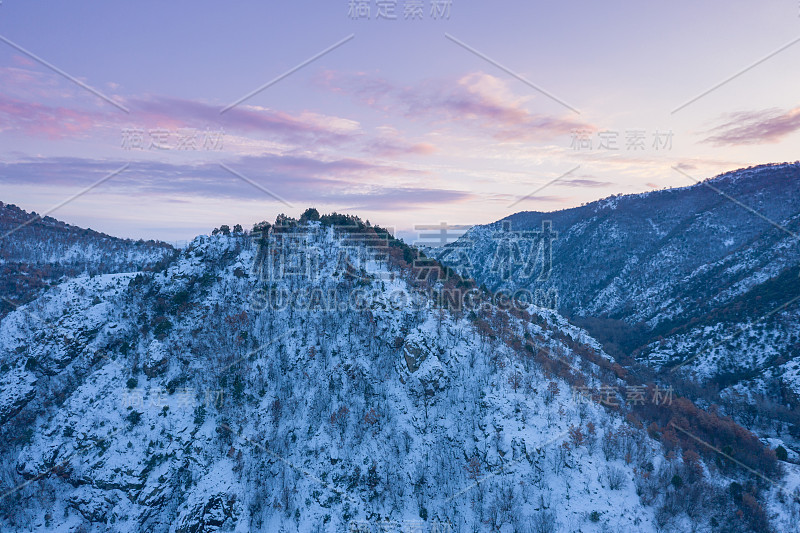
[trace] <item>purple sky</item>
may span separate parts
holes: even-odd
[[[391,228],[412,241],[418,224],[484,224],[521,210],[552,211],[616,194],[692,184],[675,166],[697,179],[755,164],[798,160],[800,153],[800,41],[800,7],[795,0],[777,0],[764,5],[741,1],[647,3],[579,1],[556,6],[525,2],[438,2],[450,17],[432,16],[435,0],[424,0],[420,19],[404,16],[415,0],[394,1],[396,20],[378,19],[381,1],[371,0],[369,18],[352,19],[349,0],[266,2],[72,2],[3,0],[0,9],[0,200],[43,214],[127,164],[126,169],[51,213],[56,218],[116,235],[135,238],[188,239],[224,223],[249,225],[282,212],[296,216],[311,205],[323,212],[349,212]],[[222,114],[224,108],[352,35],[349,40]],[[534,194],[530,194],[572,169],[568,176]]]

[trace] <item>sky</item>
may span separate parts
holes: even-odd
[[[223,224],[248,226],[281,213],[298,217],[306,208],[351,213],[393,230],[408,241],[417,241],[425,226],[487,224],[519,211],[554,211],[611,196],[686,185],[742,166],[800,160],[800,6],[796,0],[675,2],[480,2],[461,0],[346,0],[224,3],[201,1],[73,2],[2,0],[0,7],[0,201],[120,237],[185,241]]]

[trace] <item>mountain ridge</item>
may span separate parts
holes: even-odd
[[[800,379],[800,319],[800,256],[797,249],[800,230],[800,162],[759,166],[728,172],[688,187],[606,198],[578,208],[550,213],[520,212],[492,224],[471,229],[462,239],[441,249],[434,255],[447,265],[494,290],[553,291],[558,297],[558,310],[576,324],[582,326],[626,367],[645,365],[672,381],[683,378],[706,387],[708,391],[694,389],[705,401],[726,402],[738,397],[738,405],[728,404],[729,413],[750,409],[742,398],[760,397],[774,406],[763,409],[755,426],[763,436],[776,437],[772,424],[787,424],[796,448],[800,434],[799,420],[790,411],[797,408]],[[544,256],[541,244],[545,228],[558,234]],[[536,269],[518,258],[524,245],[529,245]],[[531,275],[547,270],[547,280]],[[553,258],[545,270],[542,258]]]
[[[771,476],[786,469],[789,494],[800,479],[793,464],[777,464],[771,451],[734,423],[705,414],[684,400],[645,386],[646,404],[627,401],[636,383],[593,339],[553,311],[517,301],[503,307],[485,301],[468,308],[444,308],[429,296],[455,279],[421,275],[412,249],[380,230],[340,216],[302,222],[284,217],[246,233],[198,237],[161,271],[74,277],[0,320],[1,404],[16,409],[0,429],[9,445],[2,453],[4,493],[0,516],[7,529],[155,531],[365,530],[421,523],[423,528],[523,530],[689,529],[699,519],[711,529],[730,531],[765,530],[793,519],[794,499],[779,504],[778,491],[697,444],[670,424],[705,433],[716,427],[707,438],[756,446],[735,455]],[[729,484],[741,487],[744,500],[730,497]],[[697,515],[697,506],[717,509],[717,516]],[[277,297],[285,293],[295,298],[290,305]]]
[[[161,267],[175,251],[171,245],[154,241],[123,239],[69,224],[48,216],[43,217],[33,212],[27,212],[13,204],[0,202],[0,273],[3,281],[0,285],[0,318],[19,305],[30,301],[43,291],[62,280],[84,273],[92,274],[111,273]]]

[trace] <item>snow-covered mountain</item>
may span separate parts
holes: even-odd
[[[586,328],[625,366],[642,363],[672,378],[687,378],[705,386],[697,391],[708,401],[736,403],[729,411],[746,411],[746,419],[766,433],[792,437],[796,448],[800,434],[800,419],[793,413],[800,405],[800,185],[800,163],[759,166],[730,172],[688,187],[624,196],[618,195],[572,209],[549,213],[521,212],[490,225],[474,227],[458,241],[437,252],[438,259],[493,290],[526,290],[551,304],[574,323]],[[784,429],[767,428],[777,422]],[[759,402],[757,410],[747,406]]]
[[[625,370],[588,334],[552,310],[491,294],[456,276],[429,275],[414,250],[354,217],[334,215],[297,221],[281,216],[277,227],[259,223],[252,232],[199,237],[160,271],[74,276],[0,320],[0,518],[3,531],[655,531],[789,531],[800,520],[800,466],[776,459],[775,452],[733,421],[678,396],[663,383]]]
[[[488,226],[475,226],[458,241],[448,246],[442,260],[469,271],[473,278],[493,290],[505,287],[533,286],[558,290],[558,309],[568,316],[605,316],[654,329],[715,309],[800,262],[797,246],[797,234],[800,229],[800,163],[762,166],[731,172],[692,186],[624,196],[617,195],[576,208],[548,213],[520,212]],[[549,269],[542,268],[542,244],[552,244],[552,261]]]
[[[49,287],[65,279],[86,273],[90,275],[136,271],[161,267],[160,263],[170,259],[174,251],[170,245],[158,242],[115,238],[95,231],[70,225],[50,217],[27,212],[14,205],[0,203],[0,318],[18,305],[29,301]]]

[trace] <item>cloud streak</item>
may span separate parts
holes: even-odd
[[[413,87],[398,86],[387,80],[362,73],[351,75],[327,72],[317,80],[322,86],[335,93],[349,95],[362,104],[387,112],[397,109],[409,120],[429,122],[438,126],[470,127],[476,131],[488,134],[496,140],[509,142],[550,140],[577,129],[594,130],[594,126],[575,118],[533,113],[528,110],[526,105],[530,97],[517,97],[509,90],[505,81],[493,76],[480,72],[471,73],[456,80],[429,80]]]
[[[786,111],[778,109],[771,109],[760,111],[735,113],[729,116],[727,121],[708,132],[713,134],[702,141],[718,146],[733,146],[772,143],[776,143],[800,129],[800,106]]]
[[[256,183],[282,197],[300,204],[315,203],[376,210],[411,209],[444,203],[462,202],[472,198],[472,194],[465,191],[416,186],[402,180],[402,176],[415,176],[418,172],[394,166],[373,164],[355,159],[324,161],[298,156],[265,155],[242,157],[228,164]],[[105,186],[103,192],[124,195],[157,196],[165,200],[181,201],[193,198],[205,198],[250,201],[259,200],[260,196],[256,188],[226,173],[217,163],[181,164],[151,161],[142,161],[131,164],[127,171]],[[13,185],[80,188],[95,180],[121,161],[64,157],[48,157],[0,163],[0,184]],[[273,202],[264,194],[264,201]],[[388,180],[396,183],[387,185]]]
[[[366,132],[358,120],[308,111],[293,113],[252,105],[241,105],[220,116],[218,103],[154,95],[128,97],[114,96],[130,110],[130,115],[123,116],[113,110],[85,105],[78,94],[63,92],[53,80],[37,72],[21,67],[0,68],[0,80],[8,89],[0,98],[0,131],[36,139],[69,140],[122,135],[122,130],[139,129],[146,133],[150,130],[203,130],[224,131],[229,142],[225,143],[230,151],[240,152],[268,147],[282,151],[334,150],[347,151],[373,157],[394,159],[409,156],[426,156],[436,152],[437,148],[429,142],[415,142],[407,139],[396,129],[385,126]]]
[[[560,181],[560,183],[566,186],[582,188],[586,187],[597,188],[610,186],[615,184],[611,182],[585,178],[576,178],[572,179],[565,179]]]
[[[100,116],[96,113],[87,111],[80,111],[63,107],[53,107],[37,103],[32,103],[5,96],[0,95],[0,132],[7,132],[27,135],[33,137],[43,137],[51,139],[62,139],[68,137],[82,136],[93,128]]]
[[[221,127],[238,133],[264,135],[288,144],[310,143],[331,146],[341,145],[354,140],[359,133],[360,127],[358,122],[337,117],[306,112],[297,115],[256,106],[240,106],[220,116],[218,106],[204,102],[164,97],[149,97],[129,100],[131,110],[147,124],[176,127]]]
[[[116,113],[34,103],[7,96],[0,96],[0,131],[20,133],[33,137],[45,137],[51,139],[62,139],[86,135],[92,130],[129,127],[177,129],[182,128],[221,128],[228,131],[265,137],[289,145],[307,144],[330,146],[339,146],[356,140],[360,134],[358,122],[336,117],[307,113],[297,115],[268,109],[243,106],[231,111],[220,119],[217,106],[201,102],[161,97],[147,99],[137,98],[126,102],[131,110],[130,116],[121,117]]]

